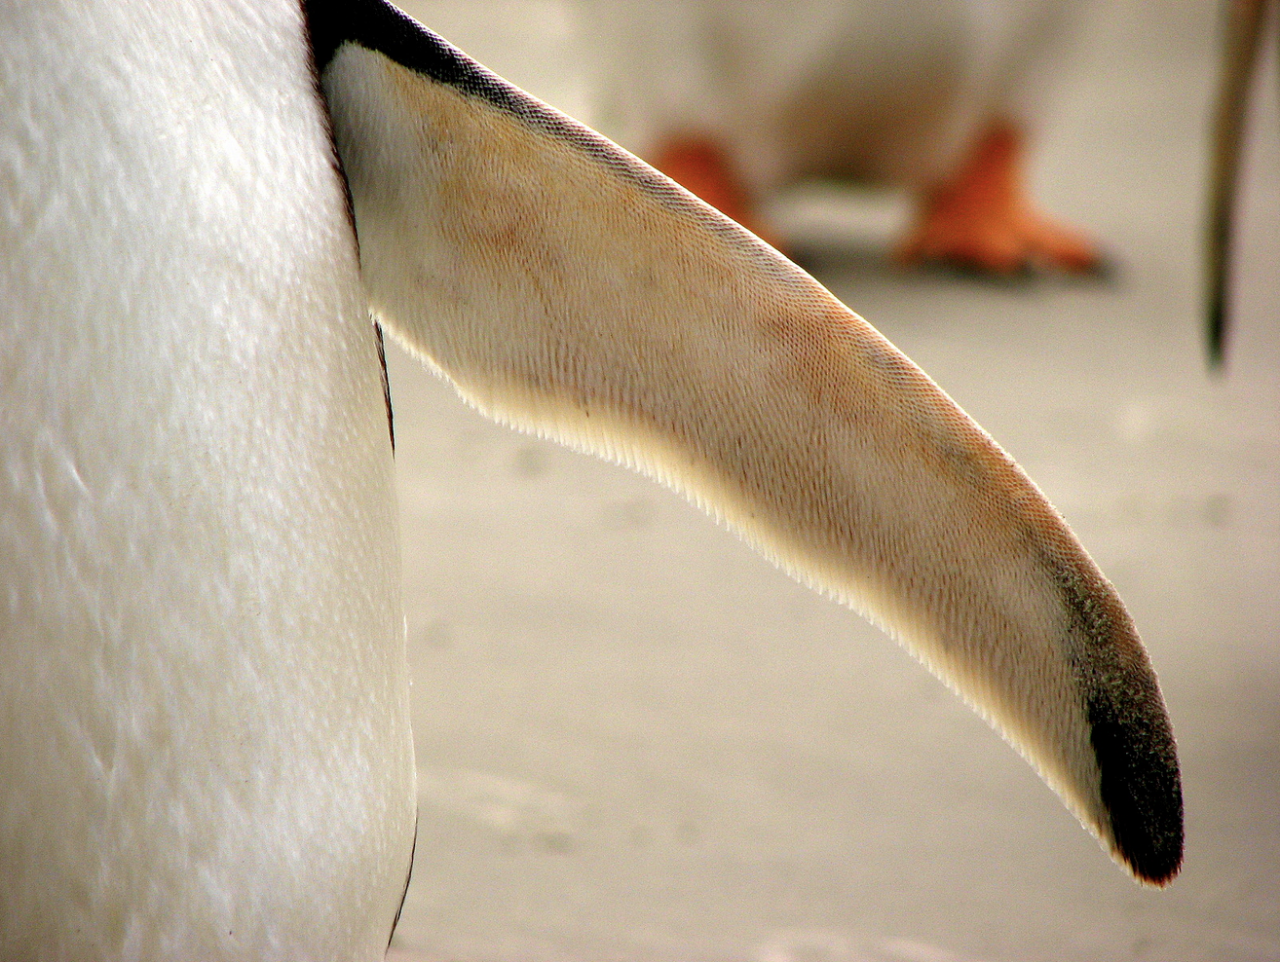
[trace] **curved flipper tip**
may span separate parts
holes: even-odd
[[[1094,700],[1089,706],[1092,744],[1100,772],[1099,793],[1111,825],[1104,837],[1114,854],[1140,881],[1163,888],[1179,873],[1183,858],[1184,833],[1181,782],[1173,736],[1159,696],[1156,692],[1153,699],[1143,699],[1149,710],[1134,715],[1115,711],[1118,705],[1109,699]]]

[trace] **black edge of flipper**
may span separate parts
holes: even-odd
[[[710,231],[740,233],[741,228],[632,155],[589,128],[559,113],[478,63],[457,48],[385,0],[302,0],[309,27],[316,66],[321,75],[343,45],[350,42],[382,55],[405,68],[518,117],[522,122],[586,153],[596,161],[644,190],[656,201],[697,219]],[[768,271],[776,268],[771,247],[759,241],[760,249],[771,252],[759,265]]]
[[[382,325],[374,319],[373,324],[375,334],[377,351],[380,367],[381,381],[387,416],[390,444],[394,456],[396,446],[394,414],[385,347],[385,340]]]
[[[380,53],[408,69],[517,113],[522,113],[528,99],[450,44],[389,3],[379,0],[304,0],[317,67],[322,74],[342,44],[350,42]]]
[[[412,878],[416,851],[416,845],[420,822],[420,812],[415,810],[415,820],[409,862],[400,901],[397,908],[388,937],[388,948],[393,939],[404,908]]]

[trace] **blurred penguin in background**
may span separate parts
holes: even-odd
[[[903,188],[917,198],[916,218],[895,253],[902,264],[940,263],[999,276],[1031,271],[1074,274],[1097,272],[1105,265],[1097,243],[1039,210],[1029,195],[1024,156],[1087,4],[1080,0],[744,0],[654,4],[643,0],[579,0],[591,47],[601,52],[596,126],[770,242],[787,245],[760,205],[780,189],[806,180],[837,179]]]

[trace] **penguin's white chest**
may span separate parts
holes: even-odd
[[[78,23],[55,3],[10,7],[0,19],[0,387],[0,769],[0,854],[6,898],[30,903],[0,912],[0,958],[22,958],[36,945],[50,957],[311,955],[308,943],[347,957],[375,957],[383,947],[409,864],[414,800],[391,454],[376,345],[359,280],[355,245],[297,6],[219,3],[216,18],[197,2],[95,8],[94,23]],[[240,918],[241,931],[214,923]]]

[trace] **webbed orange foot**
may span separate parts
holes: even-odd
[[[1022,160],[1022,135],[1011,123],[997,123],[978,141],[972,153],[955,175],[927,194],[913,227],[897,252],[898,262],[908,265],[939,263],[999,276],[1034,271],[1080,275],[1105,272],[1107,261],[1097,244],[1082,233],[1043,214],[1033,204],[1026,188]]]

